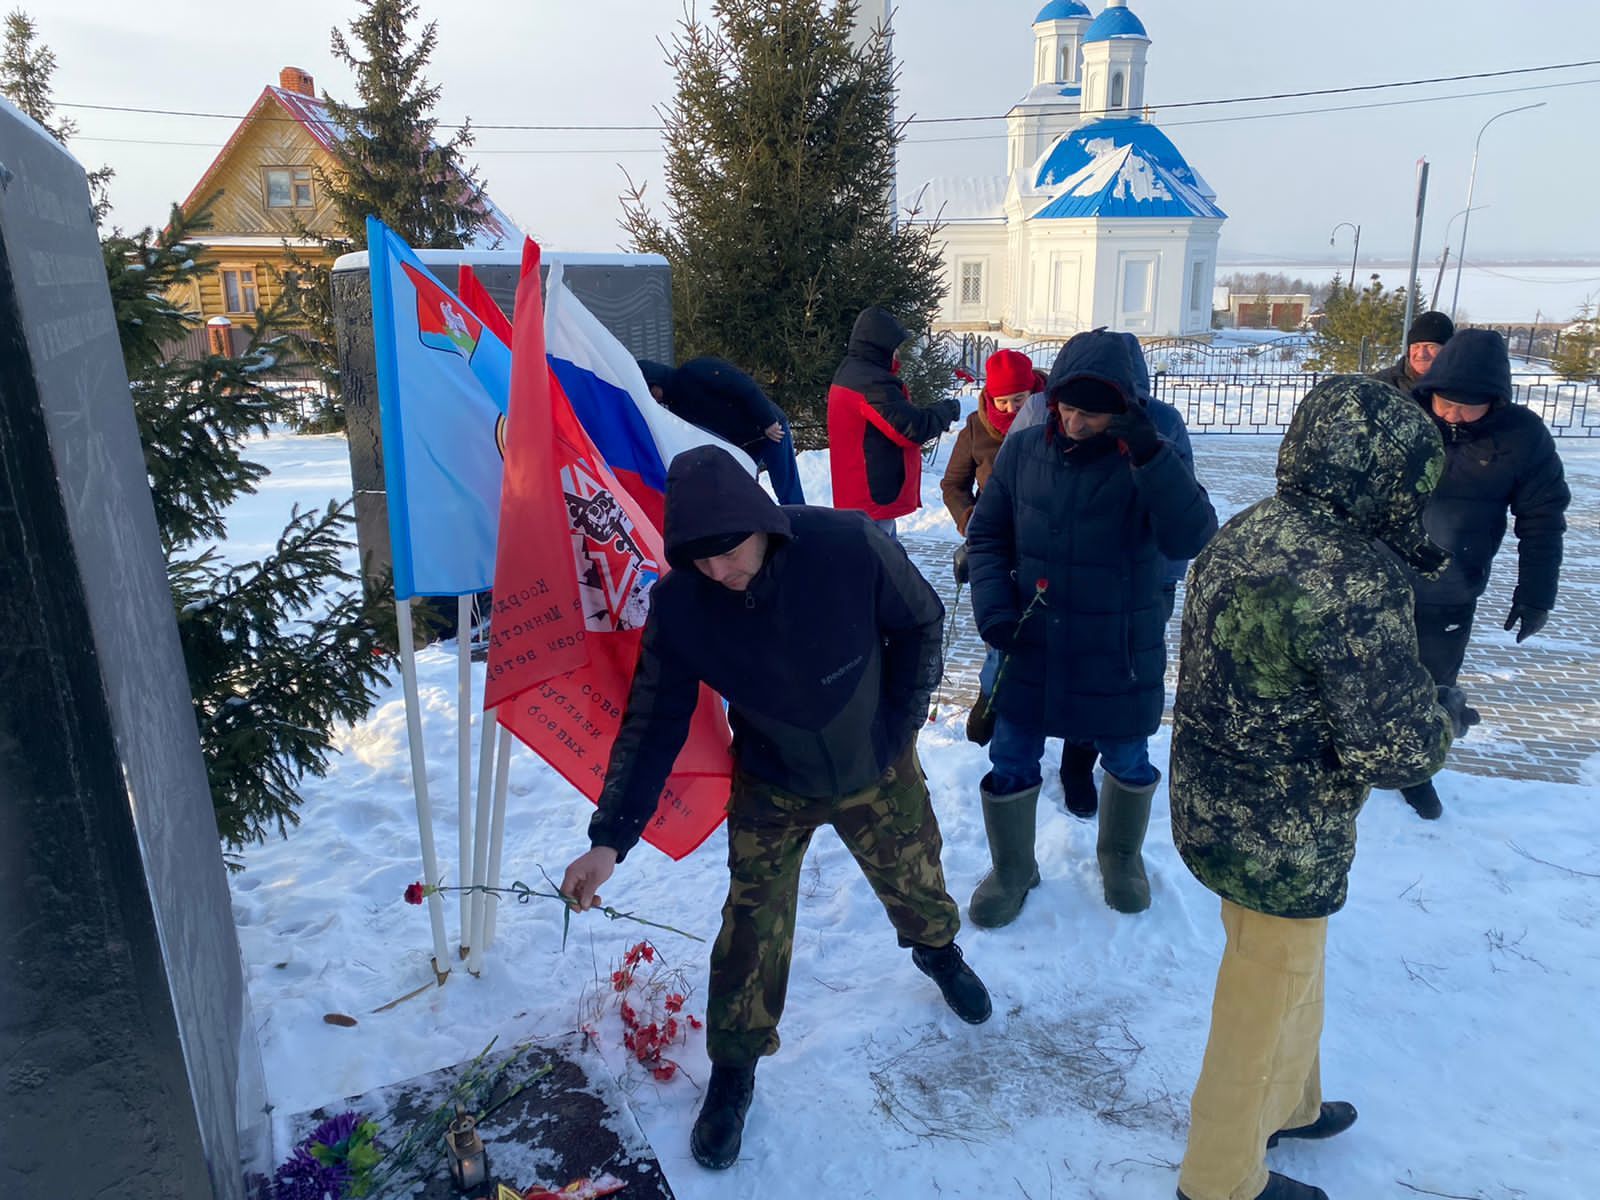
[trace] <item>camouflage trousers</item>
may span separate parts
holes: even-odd
[[[902,946],[943,946],[954,940],[960,924],[958,907],[946,889],[941,863],[942,841],[914,744],[875,786],[841,797],[816,800],[791,796],[747,776],[736,774],[729,803],[728,832],[730,886],[712,956],[707,1016],[707,1054],[714,1065],[746,1065],[779,1049],[778,1025],[784,1007],[792,957],[801,864],[812,835],[822,825],[831,825],[858,863],[886,911]]]

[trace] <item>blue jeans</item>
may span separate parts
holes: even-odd
[[[983,664],[980,670],[980,690],[985,695],[992,695],[995,681],[1002,655],[999,651],[991,646],[987,646]]]
[[[805,500],[797,469],[794,446],[789,426],[786,420],[782,425],[783,436],[781,441],[775,442],[764,437],[754,456],[767,471],[778,502],[784,505],[804,505]]]
[[[997,795],[1009,795],[1042,784],[1042,774],[1040,766],[1046,735],[1042,728],[1027,728],[1002,715],[997,717],[993,736],[988,748],[992,767],[990,790]],[[1143,787],[1156,782],[1160,775],[1148,759],[1147,738],[1127,739],[1094,739],[1093,743],[1108,774],[1129,787]]]

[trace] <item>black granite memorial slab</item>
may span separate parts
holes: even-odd
[[[378,1125],[377,1142],[387,1154],[400,1149],[407,1166],[397,1171],[380,1161],[377,1177],[384,1181],[368,1200],[458,1200],[441,1150],[443,1137],[422,1136],[424,1154],[416,1155],[418,1131],[434,1134],[457,1101],[482,1096],[478,1132],[487,1151],[490,1177],[521,1192],[537,1184],[557,1190],[574,1181],[608,1174],[624,1184],[618,1200],[672,1200],[673,1194],[618,1085],[593,1050],[585,1050],[580,1035],[568,1038],[531,1044],[500,1054],[490,1052],[475,1062],[448,1067],[290,1118],[286,1142],[292,1147],[325,1120],[346,1111],[359,1112]],[[487,1078],[488,1087],[471,1085],[471,1077]],[[494,1197],[492,1186],[482,1195]]]
[[[218,839],[149,489],[84,173],[62,148],[16,110],[0,101],[0,915],[0,1195],[9,1200],[106,1196],[197,1198],[246,1196],[242,1171],[270,1154],[263,1085]]]

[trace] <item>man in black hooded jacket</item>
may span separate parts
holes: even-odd
[[[1454,686],[1464,659],[1478,600],[1488,585],[1491,566],[1506,533],[1509,509],[1518,543],[1518,579],[1504,629],[1516,629],[1519,644],[1543,628],[1555,603],[1563,549],[1564,514],[1571,498],[1555,442],[1545,422],[1528,408],[1514,404],[1508,352],[1501,334],[1492,330],[1468,329],[1455,333],[1412,392],[1444,436],[1446,461],[1443,476],[1423,515],[1430,539],[1451,555],[1450,565],[1435,579],[1415,579],[1416,623],[1422,660],[1438,686]],[[1431,780],[1402,789],[1407,800],[1423,819],[1439,818],[1443,807]]]
[[[641,654],[590,832],[592,849],[569,865],[561,889],[583,909],[599,902],[597,893],[650,821],[691,722],[702,682],[728,700],[735,768],[728,818],[730,887],[712,957],[706,1040],[713,1071],[690,1144],[697,1162],[719,1170],[736,1161],[758,1058],[775,1052],[790,966],[800,867],[809,839],[820,825],[831,824],[867,876],[916,966],[935,980],[953,1011],[971,1024],[988,1019],[991,999],[954,942],[961,921],[940,867],[941,838],[916,752],[916,738],[942,670],[942,603],[897,544],[858,513],[802,506],[778,507],[725,450],[702,446],[674,458],[667,479],[664,546],[672,570],[653,587]]]

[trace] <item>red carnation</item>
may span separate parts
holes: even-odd
[[[407,886],[404,892],[404,899],[407,904],[418,905],[423,904],[426,894],[426,890],[421,882],[413,882]]]
[[[1042,593],[1048,589],[1048,579],[1044,577],[1040,577],[1036,582],[1036,591]]]

